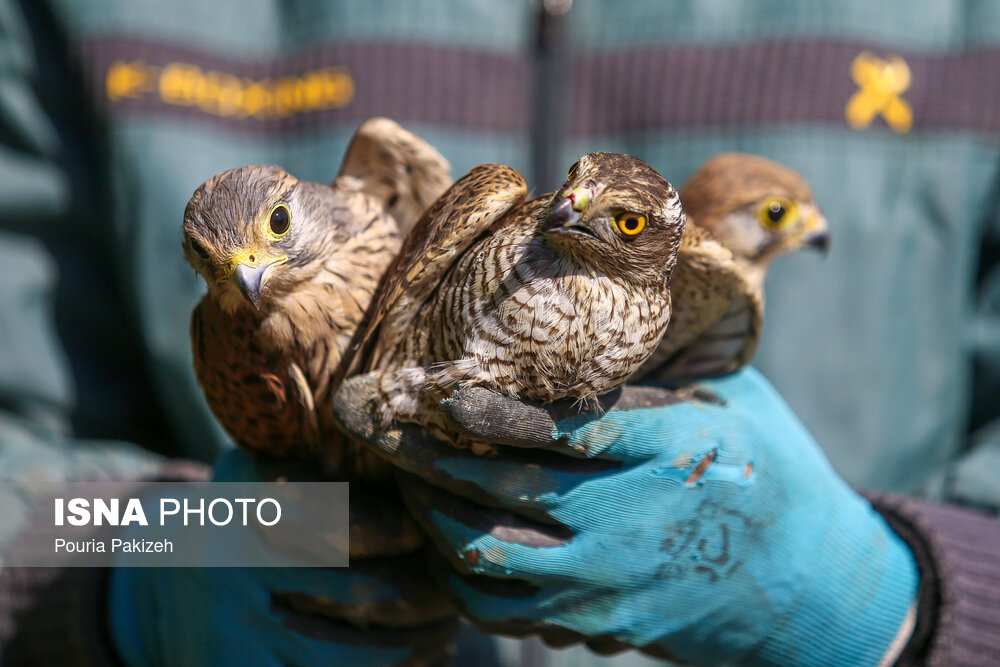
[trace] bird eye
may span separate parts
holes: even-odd
[[[282,204],[278,204],[270,211],[268,225],[271,237],[276,240],[284,236],[290,230],[290,213],[286,205]]]
[[[775,223],[780,222],[786,211],[783,205],[777,201],[771,201],[768,206],[767,214],[770,221]]]
[[[625,211],[616,215],[614,219],[617,228],[620,233],[627,237],[634,237],[643,231],[647,222],[647,217],[643,214],[631,211]]]
[[[579,165],[579,161],[578,161],[572,165],[569,170],[567,176],[566,180],[571,182],[575,176]]]
[[[189,242],[192,250],[198,255],[204,259],[209,259],[209,252],[196,240],[194,238],[190,238]]]
[[[794,218],[795,204],[784,199],[771,197],[764,200],[760,207],[757,216],[761,224],[767,229],[775,231],[787,226]]]

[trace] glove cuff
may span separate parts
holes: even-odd
[[[906,543],[896,535],[865,499],[848,490],[827,525],[821,529],[821,542],[813,549],[808,571],[802,572],[803,584],[794,600],[774,623],[768,637],[749,662],[771,665],[881,665],[893,662],[911,635],[915,613],[919,575],[914,557]]]

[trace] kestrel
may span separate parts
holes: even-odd
[[[757,349],[763,323],[764,281],[769,264],[778,256],[804,247],[826,252],[830,241],[827,225],[807,183],[797,172],[776,162],[752,155],[731,153],[718,155],[703,164],[681,189],[680,195],[689,219],[681,244],[671,285],[673,313],[669,331],[648,361],[638,370],[633,379],[681,381],[730,373],[751,361]]]
[[[424,212],[452,183],[449,163],[425,141],[389,119],[376,117],[365,122],[356,133],[346,151],[336,183],[340,187],[356,187],[382,201],[387,211],[398,223],[400,235],[405,236]]]
[[[209,290],[192,313],[191,332],[195,371],[212,412],[237,443],[248,450],[273,456],[311,458],[344,475],[377,476],[378,460],[349,442],[334,426],[330,402],[331,376],[364,313],[383,273],[401,246],[396,224],[412,226],[415,209],[437,196],[449,180],[447,163],[427,144],[388,119],[374,119],[361,126],[349,149],[340,175],[332,185],[300,181],[277,166],[250,166],[219,173],[197,189],[185,209],[183,250],[188,262],[205,279]]]
[[[398,257],[388,271],[340,371],[343,376],[349,368],[380,371],[380,419],[384,425],[395,419],[425,425],[434,435],[453,441],[436,405],[458,384],[483,386],[505,395],[548,402],[569,398],[586,404],[623,383],[656,348],[671,316],[669,282],[685,221],[677,191],[646,163],[627,155],[594,152],[579,159],[559,191],[525,202],[526,183],[514,169],[499,165],[480,165],[453,185],[410,232]],[[354,367],[351,357],[357,351],[366,359]]]

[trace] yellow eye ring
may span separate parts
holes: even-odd
[[[793,202],[781,197],[767,197],[762,202],[757,213],[758,220],[763,227],[771,231],[778,231],[790,225],[797,218],[797,205]]]
[[[578,161],[572,165],[569,170],[567,174],[566,180],[571,181],[573,180],[577,172],[579,165],[579,161]]]
[[[627,237],[633,237],[639,234],[644,230],[647,223],[647,217],[643,214],[632,211],[623,211],[614,216],[614,220],[616,227],[621,234]]]
[[[280,203],[272,207],[268,215],[265,225],[265,231],[269,239],[275,241],[280,239],[287,235],[290,230],[291,222],[291,215],[287,205]]]

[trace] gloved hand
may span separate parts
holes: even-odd
[[[761,374],[751,369],[676,393],[654,388],[627,388],[606,400],[604,416],[570,416],[566,406],[544,407],[508,399],[479,388],[461,389],[441,404],[459,430],[479,439],[506,444],[495,458],[481,458],[422,436],[413,426],[377,433],[371,421],[372,381],[367,375],[349,380],[334,399],[341,422],[409,474],[403,488],[406,501],[444,557],[436,570],[465,613],[487,630],[518,634],[539,633],[552,644],[585,641],[600,652],[636,646],[650,653],[700,664],[875,665],[909,636],[919,577],[911,552],[867,502],[837,476],[809,434]]]
[[[128,665],[218,666],[223,665],[426,665],[444,663],[459,626],[454,611],[427,575],[423,558],[417,552],[399,556],[352,560],[350,568],[114,568],[110,570],[109,612],[111,633],[116,649]],[[262,481],[258,463],[239,450],[228,453],[216,468],[214,481]],[[352,501],[352,522],[357,516]]]

